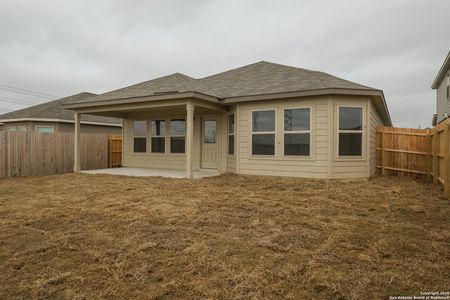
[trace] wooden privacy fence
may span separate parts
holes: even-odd
[[[109,167],[111,168],[116,167],[120,167],[122,163],[122,136],[118,135],[113,135],[109,137],[108,149],[109,155]]]
[[[442,184],[444,188],[444,199],[450,199],[450,179],[449,174],[450,168],[449,164],[450,160],[449,130],[450,122],[444,121],[436,127],[432,129],[418,129],[404,128],[382,127],[377,127],[377,168],[384,174],[402,176],[410,176],[422,178],[438,183]]]
[[[74,133],[49,133],[27,132],[6,132],[4,131],[0,133],[0,177],[30,176],[55,174],[73,172],[74,158]],[[81,134],[81,167],[83,170],[108,168],[110,160],[109,144],[110,146],[109,136],[105,134]],[[114,161],[116,165],[120,165],[116,154]]]

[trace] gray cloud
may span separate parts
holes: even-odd
[[[450,47],[450,22],[448,18],[449,0],[412,0],[378,1],[367,0],[337,1],[142,1],[12,1],[2,0],[0,6],[0,83],[63,96],[83,91],[99,93],[175,72],[181,72],[194,77],[200,77],[261,60],[270,61],[327,72],[340,77],[384,90],[395,126],[430,126],[431,117],[435,110],[435,94],[430,86]],[[0,96],[20,98],[31,103],[44,100],[0,91]],[[24,106],[0,102],[2,109],[16,109]]]

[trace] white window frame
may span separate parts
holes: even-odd
[[[282,116],[283,120],[282,133],[282,153],[283,157],[290,158],[311,158],[312,156],[312,131],[313,115],[313,111],[311,106],[303,106],[299,107],[284,107],[282,110],[283,114]],[[309,130],[293,131],[285,131],[284,125],[285,111],[288,110],[294,110],[296,109],[309,109],[309,115],[310,119],[309,126]],[[309,155],[285,155],[285,145],[284,141],[286,132],[288,134],[305,133],[309,133]]]
[[[35,131],[38,132],[39,132],[39,128],[52,128],[53,132],[52,133],[56,132],[55,131],[55,130],[54,126],[37,125],[36,125],[35,127]]]
[[[17,126],[17,131],[20,132],[26,132],[27,130],[27,126],[25,125],[19,125],[21,126]]]
[[[236,154],[236,134],[235,136],[236,130],[236,116],[235,112],[231,112],[233,113],[228,114],[227,125],[228,138],[227,143],[227,154],[230,156],[235,156]],[[229,151],[229,142],[230,136],[233,136],[234,141],[234,145],[233,154],[230,154]],[[230,130],[230,123],[229,125],[230,120],[230,116],[233,116],[234,121],[233,128],[233,133],[230,133],[229,128]]]
[[[17,130],[16,126],[7,126],[6,129],[7,132],[16,132]]]
[[[170,124],[167,119],[163,118],[155,118],[150,120],[150,152],[149,150],[150,155],[166,155],[170,149],[170,147],[168,150],[168,141],[167,143],[168,135],[168,129],[168,124]],[[153,135],[152,126],[152,122],[154,121],[164,121],[165,123],[165,134],[163,135]],[[164,152],[153,152],[152,145],[152,139],[153,137],[157,137],[160,138],[164,137]]]
[[[337,134],[336,135],[336,158],[340,159],[349,160],[365,160],[365,131],[366,127],[365,122],[365,107],[361,105],[349,105],[341,104],[337,105],[336,116],[337,114],[336,121],[337,119],[336,130]],[[344,155],[346,156],[339,155],[339,133],[361,133],[361,156],[354,156]],[[361,118],[362,125],[362,130],[340,130],[339,126],[340,112],[340,107],[345,108],[361,108],[362,120]]]
[[[255,158],[273,158],[277,156],[277,137],[278,109],[276,108],[260,108],[262,109],[258,109],[250,110],[250,135],[249,140],[250,148],[249,146],[250,153],[250,157]],[[273,111],[275,112],[274,117],[274,131],[254,132],[253,129],[253,112],[258,112],[261,111]],[[274,154],[272,155],[253,154],[253,137],[254,133],[256,135],[273,134],[274,136]]]
[[[145,155],[149,152],[148,141],[148,133],[149,131],[148,126],[149,128],[148,120],[144,119],[134,119],[136,120],[132,120],[131,124],[133,135],[132,145],[133,149],[133,154],[136,155]],[[146,124],[146,132],[144,136],[136,136],[134,130],[134,123],[140,121],[145,122]],[[134,139],[136,138],[146,138],[146,145],[145,152],[136,152],[134,146],[135,146]]]
[[[169,128],[168,135],[169,143],[169,147],[167,150],[170,155],[175,156],[183,156],[186,154],[186,150],[187,144],[186,140],[187,122],[186,117],[178,117],[180,118],[175,117],[169,119]],[[184,153],[175,153],[171,152],[172,137],[184,137],[185,142],[185,146]],[[185,131],[184,135],[172,135],[172,121],[176,121],[178,120],[184,120],[185,124]]]

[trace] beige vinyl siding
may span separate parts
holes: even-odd
[[[237,148],[239,159],[238,163],[239,167],[239,173],[244,174],[301,177],[325,178],[327,173],[327,97],[309,97],[300,99],[288,100],[274,100],[255,103],[244,103],[239,105],[238,123],[239,125],[238,136],[239,144]],[[284,124],[283,113],[285,108],[311,108],[311,134],[310,157],[300,157],[284,156],[283,149],[283,130]],[[275,156],[256,156],[251,154],[251,115],[253,110],[271,110],[276,109],[275,148]]]
[[[364,178],[369,178],[368,158],[369,159],[367,144],[369,138],[368,129],[368,108],[369,98],[353,96],[334,96],[332,99],[334,108],[333,121],[333,130],[336,142],[332,144],[334,156],[332,163],[332,178],[341,179]],[[347,107],[345,106],[354,107],[363,107],[363,126],[362,149],[362,157],[339,157],[338,152],[338,138],[339,140],[338,131],[339,126],[338,123],[338,119],[339,107]]]
[[[374,154],[376,126],[382,123],[380,117],[370,102],[369,97],[350,96],[317,96],[298,98],[286,100],[274,100],[240,103],[229,110],[235,112],[236,118],[235,142],[236,146],[235,155],[228,155],[228,116],[229,112],[217,113],[207,115],[196,112],[194,116],[194,145],[193,166],[195,171],[200,168],[201,148],[201,118],[215,116],[219,119],[217,125],[218,159],[218,171],[223,172],[235,172],[240,174],[316,178],[367,178],[373,174],[373,168],[375,163]],[[142,167],[176,169],[184,170],[186,166],[185,154],[150,154],[150,128],[147,139],[147,153],[133,153],[133,120],[138,118],[131,117],[124,122],[123,165],[127,167]],[[311,122],[310,156],[284,156],[284,110],[288,108],[310,108]],[[363,108],[363,150],[361,157],[338,157],[338,110],[339,106],[358,106]],[[276,110],[275,131],[275,156],[256,156],[251,154],[251,113],[257,110]],[[149,125],[151,119],[185,118],[185,115],[171,115],[167,114],[145,117]]]
[[[228,113],[226,112],[222,112],[219,116],[219,118],[217,124],[217,136],[218,146],[217,144],[218,150],[218,170],[221,174],[227,171],[227,165],[228,161],[227,159],[228,155],[227,146],[228,133],[227,126],[228,122],[227,117],[228,119]]]
[[[437,121],[440,122],[445,119],[445,113],[447,113],[450,117],[450,97],[448,100],[447,98],[446,91],[446,87],[447,75],[445,75],[443,79],[440,83],[436,91],[437,99],[436,103],[437,117]],[[448,74],[449,72],[445,73]]]
[[[370,176],[374,176],[376,172],[376,163],[377,165],[376,158],[377,153],[376,148],[376,128],[379,126],[383,126],[383,123],[378,113],[372,103],[370,103],[370,113],[369,111],[370,116],[369,137],[369,145],[370,151],[369,156]]]
[[[237,173],[236,172],[236,160],[234,156],[228,155],[227,160],[227,172]]]
[[[169,119],[179,118],[186,119],[185,115],[165,113],[161,114],[151,115],[146,118],[131,118],[124,120],[123,160],[123,166],[128,167],[143,167],[169,169],[186,170],[186,158],[185,154],[157,153],[151,153],[151,135],[150,120]],[[194,139],[193,162],[193,170],[199,170],[200,166],[201,144],[201,119],[205,116],[213,116],[217,117],[218,164],[218,170],[222,172],[226,171],[227,160],[225,158],[226,132],[222,129],[226,120],[219,113],[207,115],[196,113],[194,109]],[[147,120],[148,125],[147,136],[147,153],[133,153],[133,120]],[[166,142],[166,147],[168,153],[169,151],[169,143]],[[166,131],[171,130],[166,123]]]
[[[226,171],[235,173],[237,172],[236,163],[236,153],[238,148],[237,147],[237,138],[236,140],[237,134],[237,122],[236,105],[234,105],[230,107],[230,111],[226,114],[226,118],[225,135],[226,139],[225,148],[227,160],[226,167]],[[235,115],[235,153],[232,155],[228,154],[228,135],[228,130],[229,126],[228,121],[228,117],[231,113]]]
[[[133,153],[133,141],[134,137],[133,128],[133,119],[127,119],[124,123],[123,155],[123,167],[146,167],[151,168],[174,169],[178,169],[182,170],[186,168],[186,161],[185,154],[150,154],[150,130],[149,125],[147,131],[147,153]]]

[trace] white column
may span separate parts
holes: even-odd
[[[80,122],[81,114],[76,112],[74,114],[75,123],[74,134],[74,172],[77,172],[81,170],[80,157],[80,142],[81,138],[80,133]]]
[[[186,121],[186,131],[187,129],[186,136],[186,178],[191,179],[193,178],[193,170],[192,172],[193,163],[192,159],[193,155],[193,148],[194,142],[193,144],[194,132],[194,106],[191,102],[186,105],[187,116]]]

